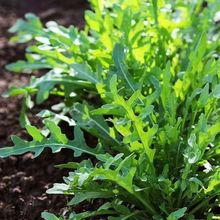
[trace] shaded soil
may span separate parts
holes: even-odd
[[[32,154],[28,154],[18,157],[12,157],[5,159],[0,159],[0,220],[13,220],[15,219],[30,220],[40,219],[40,213],[45,210],[60,214],[65,211],[66,197],[62,196],[46,195],[45,191],[55,182],[62,182],[62,177],[67,173],[54,168],[54,164],[64,163],[73,160],[72,153],[67,150],[53,156],[49,150],[43,153],[39,158],[33,160]],[[50,20],[54,20],[63,25],[67,26],[71,24],[75,24],[80,28],[84,26],[83,15],[84,11],[88,6],[85,0],[24,0],[20,1],[16,0],[0,0],[0,95],[13,85],[24,85],[28,80],[30,76],[23,74],[16,74],[5,71],[4,66],[8,63],[24,58],[25,45],[13,45],[8,42],[9,35],[6,30],[20,17],[23,17],[24,13],[29,12],[34,12],[45,22]],[[25,138],[29,138],[25,132],[20,127],[18,118],[20,109],[21,97],[6,98],[0,97],[0,146],[11,146],[10,135],[14,134]],[[42,106],[38,106],[30,114],[31,120],[36,124],[40,124],[39,120],[32,116],[40,110]],[[49,108],[51,104],[59,102],[59,100],[51,98],[45,105]]]

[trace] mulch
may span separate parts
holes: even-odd
[[[58,214],[65,212],[67,199],[65,196],[49,195],[45,193],[48,188],[52,186],[52,183],[58,182],[62,182],[62,177],[67,174],[65,171],[54,168],[54,165],[67,162],[73,160],[72,152],[65,150],[57,154],[52,154],[50,150],[46,150],[40,157],[34,159],[31,153],[26,154],[18,157],[12,157],[4,159],[0,159],[0,220],[35,220],[40,219],[40,213],[45,210]],[[24,58],[25,50],[25,45],[12,45],[8,40],[10,36],[7,30],[19,17],[23,17],[26,12],[33,12],[39,16],[45,22],[50,20],[54,20],[60,24],[67,26],[71,24],[77,25],[81,29],[84,24],[83,16],[84,10],[89,7],[85,0],[24,0],[20,1],[16,0],[0,0],[0,95],[13,85],[23,85],[28,82],[29,76],[24,74],[16,74],[6,71],[4,66],[9,63]],[[9,146],[12,144],[10,138],[11,134],[24,138],[29,138],[25,131],[20,127],[18,118],[21,105],[21,97],[4,98],[0,96],[0,147]],[[40,126],[40,121],[34,115],[41,110],[43,106],[36,106],[29,114],[33,123]],[[51,105],[60,101],[52,96],[44,105],[43,108],[50,108]]]

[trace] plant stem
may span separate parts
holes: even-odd
[[[208,198],[210,199],[204,200],[193,209],[189,212],[189,214],[193,214],[203,207],[205,205],[206,205],[207,202],[213,198],[213,197]]]
[[[156,214],[157,214],[157,213],[153,206],[150,204],[140,196],[136,193],[134,193],[136,192],[132,193],[144,206],[149,212],[149,213],[153,215]]]
[[[181,190],[178,196],[177,205],[177,207],[180,207],[181,198],[182,198],[183,191]]]
[[[190,206],[188,207],[194,206],[192,205],[196,203],[196,199],[198,203],[198,199],[200,195],[201,192],[203,192],[201,191],[205,189],[202,188],[198,191],[200,192],[197,192],[196,196],[193,198],[188,206]]]
[[[128,215],[124,218],[122,219],[124,220],[128,219],[133,216],[143,213],[143,211],[136,211],[134,212],[129,215]]]

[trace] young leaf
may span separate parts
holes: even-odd
[[[52,136],[57,142],[65,144],[69,141],[68,140],[65,134],[62,133],[60,127],[56,125],[53,121],[47,120],[45,122],[46,127],[50,130]]]
[[[32,136],[34,140],[40,142],[42,141],[44,137],[41,133],[35,126],[27,125],[25,127],[28,133]]]
[[[89,68],[87,64],[80,64],[74,63],[76,64],[72,64],[71,66],[76,74],[75,76],[80,79],[88,81],[92,83],[92,84],[96,84],[99,83],[99,82],[95,75]]]
[[[113,58],[115,66],[116,66],[117,72],[122,80],[123,80],[126,85],[131,91],[131,92],[135,92],[136,91],[138,87],[136,82],[134,81],[132,77],[127,70],[125,64],[125,51],[124,53],[125,48],[120,44],[116,44],[113,51]]]
[[[167,219],[170,220],[176,220],[182,218],[184,216],[187,209],[185,206],[184,208],[178,209],[178,210],[173,212],[169,215]]]
[[[83,134],[79,127],[76,126],[74,130],[74,134],[75,138],[73,141],[67,141],[65,137],[59,134],[56,134],[56,138],[62,142],[59,143],[55,141],[53,137],[45,138],[40,142],[34,140],[29,142],[23,140],[16,136],[12,136],[12,140],[15,146],[11,147],[1,148],[0,151],[0,157],[3,158],[14,155],[20,155],[25,153],[30,152],[34,153],[35,158],[36,157],[40,155],[43,152],[44,148],[48,147],[51,148],[52,152],[55,153],[60,152],[61,149],[64,148],[70,149],[74,151],[74,155],[77,157],[81,156],[82,153],[91,154],[89,155],[95,156],[100,153],[97,149],[88,147],[85,142],[85,140],[83,136]],[[54,130],[51,132],[55,132],[57,128],[51,128]],[[50,124],[51,127],[54,124]]]
[[[45,220],[61,220],[61,219],[57,217],[53,214],[47,212],[43,212],[41,215],[41,217]]]
[[[113,144],[119,145],[120,143],[120,141],[115,138],[111,136],[108,124],[106,122],[102,116],[91,116],[90,113],[91,109],[89,106],[83,105],[79,103],[76,103],[73,108],[71,114],[71,115],[73,118],[77,123],[77,125],[94,135],[101,138],[109,143],[115,145]]]

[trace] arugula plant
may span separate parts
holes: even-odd
[[[66,105],[70,105],[74,102],[85,98],[86,91],[95,92],[97,87],[94,84],[102,83],[100,79],[107,78],[106,74],[113,63],[112,56],[112,52],[115,44],[119,42],[126,47],[129,64],[133,71],[134,78],[142,84],[153,67],[158,68],[164,68],[168,60],[172,60],[174,64],[172,68],[179,70],[181,65],[185,70],[194,35],[198,35],[202,32],[209,32],[208,37],[210,42],[215,41],[218,37],[217,27],[213,24],[213,18],[216,12],[220,8],[219,4],[211,1],[207,8],[202,9],[202,1],[195,2],[187,1],[184,3],[181,1],[155,1],[149,2],[141,0],[130,1],[120,0],[105,1],[95,0],[90,0],[93,11],[86,11],[85,16],[86,24],[84,30],[79,31],[76,27],[65,28],[53,22],[48,22],[45,27],[35,15],[29,13],[25,16],[27,20],[19,19],[9,31],[17,34],[12,37],[11,41],[17,43],[32,42],[27,49],[26,57],[26,61],[18,61],[7,66],[10,71],[30,73],[40,69],[49,70],[49,72],[40,76],[33,76],[28,84],[22,87],[12,87],[4,96],[10,96],[23,95],[24,97],[20,120],[23,127],[29,122],[26,113],[27,109],[32,108],[35,103],[39,104],[45,101],[51,94],[64,97]],[[35,95],[34,102],[30,99]],[[84,63],[87,63],[89,67],[85,67]]]
[[[188,219],[217,219],[220,202],[220,141],[220,72],[218,24],[214,23],[213,19],[220,6],[217,2],[209,0],[206,8],[201,1],[149,1],[140,0],[132,1],[114,0],[106,2],[101,0],[90,0],[94,11],[87,11],[85,16],[86,22],[85,30],[79,32],[75,27],[65,28],[50,22],[45,29],[37,17],[31,14],[26,15],[27,21],[19,20],[10,30],[18,34],[11,39],[16,42],[25,42],[35,39],[35,43],[27,48],[27,61],[19,61],[7,67],[15,72],[47,68],[51,71],[42,76],[31,80],[30,84],[21,88],[11,88],[8,94],[13,95],[23,94],[25,98],[22,114],[24,119],[31,95],[36,94],[36,102],[40,103],[47,99],[50,94],[57,94],[65,98],[60,115],[46,110],[39,114],[44,118],[45,129],[41,131],[23,120],[28,133],[34,138],[30,143],[15,136],[11,137],[15,146],[0,149],[0,156],[4,157],[31,152],[36,156],[40,155],[47,146],[56,154],[63,148],[72,149],[76,158],[86,154],[88,159],[83,159],[79,162],[58,165],[59,168],[70,169],[69,176],[64,177],[64,183],[56,184],[47,192],[68,195],[73,198],[69,201],[69,211],[58,217],[44,211],[41,216],[46,220],[70,219],[74,220],[87,219],[97,216],[103,216],[109,220],[124,219],[140,220],[145,219],[163,219],[174,220],[183,218]],[[95,210],[86,210],[76,214],[74,207],[86,201],[92,203],[100,199],[104,202]],[[58,125],[59,120],[66,120],[74,132],[74,140],[69,140]],[[85,132],[94,138],[94,143],[87,143],[84,137]],[[94,99],[85,96],[88,92]]]

